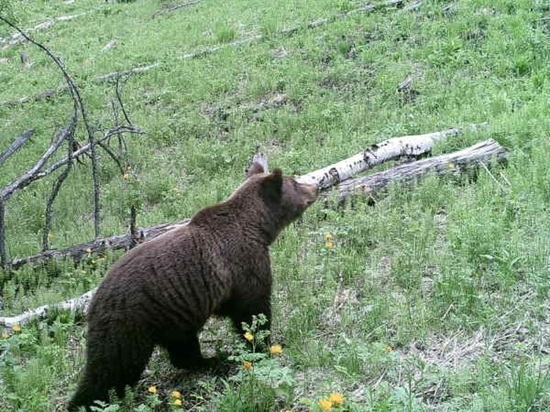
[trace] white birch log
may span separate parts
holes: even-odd
[[[353,193],[371,195],[377,191],[385,187],[391,182],[405,182],[413,180],[430,172],[441,174],[460,174],[466,169],[470,169],[490,161],[501,161],[508,156],[508,152],[499,143],[492,139],[489,139],[462,150],[425,159],[394,167],[387,170],[354,179],[350,179],[338,186],[340,194],[340,202]]]
[[[77,310],[86,310],[96,290],[95,288],[79,296],[56,304],[46,305],[30,310],[24,312],[18,315],[10,317],[0,317],[0,325],[9,328],[15,326],[21,326],[33,320],[46,317],[49,312],[53,310],[67,310],[73,312]]]
[[[461,133],[461,129],[455,128],[427,134],[405,136],[392,138],[383,142],[374,144],[365,150],[351,157],[334,164],[296,178],[301,182],[317,183],[320,189],[325,189],[344,181],[357,174],[389,160],[397,159],[404,156],[416,156],[431,151],[436,141],[440,140],[448,136],[455,136]]]

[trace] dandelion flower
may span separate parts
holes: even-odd
[[[333,405],[333,403],[329,400],[331,399],[323,399],[318,402],[318,406],[319,406],[321,410],[331,410]]]
[[[11,327],[12,331],[16,333],[21,332],[21,330],[22,330],[20,325],[15,325]]]
[[[124,180],[127,180],[129,176],[129,174],[128,173],[124,173],[122,177]]]
[[[338,392],[334,392],[329,395],[329,398],[328,398],[331,403],[337,405],[342,405],[344,402],[344,398],[342,394]]]
[[[332,249],[334,247],[334,243],[331,241],[326,241],[325,244],[325,248],[330,249]]]
[[[387,345],[385,349],[385,350],[387,353],[391,353],[393,351],[393,347],[391,345]]]
[[[243,369],[248,370],[250,370],[252,367],[252,362],[248,361],[244,361],[243,364]]]
[[[252,342],[253,338],[254,340],[254,335],[249,332],[247,332],[243,335],[244,337],[247,341]]]
[[[282,346],[278,344],[274,345],[272,345],[269,349],[270,354],[275,355],[279,355],[281,354],[283,350],[282,351]]]
[[[1,336],[4,340],[5,339],[9,338],[9,336],[8,332],[4,331],[5,332],[2,332]]]
[[[158,392],[157,387],[153,385],[148,388],[148,392],[152,394],[156,394]]]
[[[182,406],[182,400],[180,399],[175,399],[173,403],[174,406]]]
[[[327,233],[325,236],[326,241],[332,241],[333,239],[333,235],[331,233]]]
[[[180,399],[182,398],[182,396],[180,392],[176,390],[175,390],[171,392],[171,395],[173,398]]]

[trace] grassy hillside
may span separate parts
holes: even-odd
[[[282,354],[261,355],[250,370],[242,365],[251,358],[224,321],[211,321],[203,335],[204,352],[234,355],[219,373],[181,373],[171,367],[163,353],[156,353],[138,387],[123,401],[104,410],[281,411],[337,410],[360,411],[541,411],[550,409],[550,19],[550,6],[546,0],[508,0],[404,1],[401,8],[374,1],[375,10],[359,10],[361,1],[203,1],[168,12],[168,1],[102,2],[87,0],[13,1],[8,6],[19,27],[30,29],[52,19],[52,25],[27,32],[59,56],[77,83],[94,128],[112,126],[115,83],[97,79],[104,74],[155,64],[155,68],[130,76],[122,87],[122,97],[131,120],[148,134],[127,136],[130,173],[126,180],[104,152],[100,158],[102,236],[126,231],[129,199],[139,199],[138,224],[144,226],[180,219],[228,196],[242,180],[244,167],[258,144],[270,157],[272,165],[296,175],[333,163],[387,138],[473,124],[484,125],[438,144],[434,153],[448,152],[492,137],[510,150],[508,165],[479,172],[476,178],[427,177],[412,186],[393,186],[377,197],[375,206],[359,198],[343,212],[319,202],[308,211],[303,221],[286,230],[272,248],[275,280],[273,342],[282,344]],[[53,313],[47,319],[5,332],[0,339],[0,403],[2,411],[60,411],[75,387],[84,359],[85,323],[81,314]],[[73,101],[65,91],[50,99],[10,105],[6,102],[64,86],[60,72],[41,50],[27,42],[7,47],[14,30],[0,23],[0,152],[27,128],[35,128],[34,138],[0,167],[0,189],[30,168],[70,116]],[[75,296],[95,287],[118,253],[89,257],[78,265],[66,261],[0,272],[0,317]],[[68,177],[55,204],[52,247],[59,248],[93,239],[91,164],[86,160]],[[6,203],[6,242],[10,258],[26,256],[40,251],[45,203],[55,178],[51,176],[30,185]],[[397,86],[410,75],[413,79],[410,92],[397,92]],[[216,51],[195,57],[189,55],[210,48]],[[30,64],[20,63],[24,52]],[[233,42],[250,39],[236,48]]]

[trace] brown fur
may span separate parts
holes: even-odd
[[[181,368],[201,366],[205,361],[201,355],[197,334],[211,315],[229,316],[237,329],[241,327],[241,322],[250,323],[252,316],[263,312],[269,320],[271,315],[270,298],[272,280],[268,248],[282,229],[298,217],[316,199],[317,189],[314,185],[300,184],[277,169],[270,174],[265,173],[255,165],[247,180],[226,201],[199,211],[187,225],[132,249],[111,268],[95,295],[88,311],[87,361],[81,382],[68,407],[72,411],[81,406],[88,408],[94,400],[107,400],[109,389],[115,389],[118,396],[123,397],[125,385],[135,386],[156,344],[167,349],[172,365]]]

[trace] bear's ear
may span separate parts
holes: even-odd
[[[261,164],[257,162],[253,162],[250,166],[246,171],[246,178],[247,178],[255,174],[262,173],[266,172],[265,171],[264,168]]]
[[[278,168],[273,169],[272,173],[265,177],[262,182],[261,191],[262,196],[267,200],[272,201],[277,201],[281,198],[282,194],[283,178],[282,170]]]

